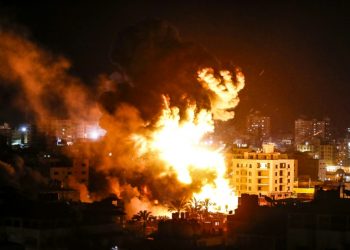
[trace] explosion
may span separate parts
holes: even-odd
[[[215,77],[213,69],[205,68],[198,72],[199,81],[213,91],[212,111],[204,109],[198,110],[195,104],[189,104],[186,110],[184,120],[180,116],[179,108],[175,106],[171,106],[170,99],[163,95],[164,104],[164,108],[160,117],[155,126],[156,127],[147,141],[147,137],[137,136],[134,137],[136,141],[140,142],[141,148],[141,155],[145,153],[149,150],[156,153],[164,163],[166,167],[164,171],[160,173],[160,177],[168,175],[175,171],[178,181],[183,184],[190,185],[193,180],[192,176],[196,175],[205,176],[201,181],[201,186],[198,192],[193,193],[193,197],[199,200],[203,201],[207,199],[211,200],[209,211],[214,212],[226,212],[233,210],[237,207],[237,198],[229,185],[229,181],[226,177],[227,170],[223,153],[218,149],[213,149],[204,143],[204,137],[208,134],[214,132],[214,122],[213,115],[217,119],[225,120],[233,117],[233,110],[228,110],[235,107],[238,103],[237,94],[244,86],[244,75],[239,71],[236,72],[237,83],[235,84],[229,71],[220,71],[221,78]],[[210,172],[214,175],[214,179],[210,180],[207,176],[201,174],[201,171],[205,173]]]
[[[15,84],[19,91],[15,106],[28,108],[32,113],[38,129],[45,130],[48,121],[54,119],[70,119],[81,123],[98,120],[104,136],[96,129],[85,132],[88,138],[94,139],[93,143],[72,145],[65,152],[70,157],[84,157],[92,161],[89,187],[77,182],[70,184],[81,190],[81,194],[92,201],[102,199],[113,193],[124,201],[127,213],[131,215],[141,210],[150,210],[155,216],[166,213],[168,205],[176,199],[195,199],[201,201],[209,201],[208,211],[226,212],[237,207],[237,199],[228,179],[223,147],[208,143],[208,139],[215,131],[215,121],[227,121],[234,117],[233,110],[239,103],[238,92],[244,88],[244,76],[238,68],[233,74],[227,70],[215,71],[223,66],[200,45],[182,40],[174,27],[163,21],[147,21],[121,32],[116,40],[115,47],[111,55],[117,70],[110,77],[100,76],[99,86],[96,90],[69,74],[70,62],[62,57],[57,57],[42,49],[25,37],[11,32],[0,31],[0,78],[4,80],[4,84]]]

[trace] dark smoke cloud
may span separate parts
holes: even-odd
[[[190,102],[196,103],[198,108],[210,109],[210,101],[207,90],[203,88],[197,79],[197,71],[201,68],[209,66],[215,68],[220,67],[219,62],[201,46],[197,44],[183,41],[174,27],[168,23],[163,21],[152,20],[143,22],[124,30],[118,34],[111,56],[117,70],[108,80],[102,76],[103,81],[108,82],[107,90],[101,94],[99,101],[104,112],[99,123],[108,132],[99,150],[105,154],[97,168],[100,173],[104,173],[104,180],[109,182],[111,188],[128,203],[137,197],[141,200],[145,198],[150,201],[158,200],[160,204],[170,204],[172,200],[191,196],[193,192],[198,192],[205,183],[214,179],[215,175],[210,171],[205,173],[201,172],[193,175],[193,183],[189,185],[181,184],[177,179],[176,173],[171,173],[165,163],[160,160],[158,155],[150,153],[139,155],[140,146],[132,139],[135,134],[147,137],[151,131],[153,122],[159,118],[160,112],[164,107],[162,95],[170,96],[171,105],[178,106],[182,112]],[[99,182],[103,179],[100,175]],[[105,192],[105,187],[101,193]]]
[[[0,187],[12,187],[17,189],[26,194],[30,197],[31,196],[35,196],[41,187],[47,187],[48,183],[48,179],[43,176],[40,172],[25,165],[24,159],[19,156],[14,155],[10,161],[10,163],[5,163],[7,162],[0,161]]]
[[[128,28],[118,34],[111,56],[113,61],[117,66],[118,70],[126,74],[130,80],[128,84],[120,84],[118,92],[112,93],[106,93],[101,97],[101,101],[106,110],[113,112],[118,103],[125,102],[134,105],[140,112],[143,119],[150,120],[158,115],[163,103],[161,96],[163,94],[169,94],[172,104],[181,108],[190,101],[195,101],[199,108],[210,108],[208,93],[202,88],[198,87],[197,72],[199,68],[210,66],[215,68],[220,64],[214,57],[207,52],[205,48],[195,43],[183,41],[179,35],[175,27],[164,21],[153,20],[143,22]]]

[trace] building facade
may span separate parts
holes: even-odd
[[[247,133],[249,137],[249,141],[250,145],[257,147],[260,147],[264,142],[268,142],[271,136],[271,124],[270,117],[262,115],[261,114],[257,112],[258,113],[251,114],[247,116]]]
[[[242,194],[252,194],[268,196],[277,199],[281,199],[291,197],[293,191],[294,179],[296,168],[296,160],[292,159],[288,159],[288,155],[274,152],[265,148],[263,153],[251,152],[245,152],[238,154],[233,154],[233,158],[231,162],[232,166],[232,182],[239,197]]]
[[[321,141],[325,141],[329,142],[331,140],[330,119],[326,118],[322,120],[311,119],[313,120],[296,119],[295,124],[295,148],[299,145],[305,144],[306,142],[310,143],[313,139],[317,138],[321,140]]]

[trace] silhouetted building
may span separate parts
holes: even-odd
[[[247,124],[246,122],[247,129],[247,133],[249,137],[249,141],[251,146],[257,147],[261,147],[261,145],[265,142],[269,142],[271,135],[271,126],[270,117],[261,115],[258,111],[256,113],[248,115],[247,118]]]
[[[8,123],[4,123],[3,125],[0,125],[0,145],[10,145],[11,143],[11,128]]]
[[[79,183],[86,184],[86,186],[89,182],[89,160],[85,158],[74,158],[73,160],[61,161],[57,162],[52,164],[54,165],[50,167],[50,178],[51,180],[60,182],[62,187],[67,187],[71,186],[71,182],[73,181]]]
[[[304,249],[350,249],[350,199],[341,197],[339,188],[332,190],[326,191],[319,187],[315,190],[315,199],[311,202],[300,202],[295,199],[287,199],[278,201],[270,200],[270,206],[258,206],[258,196],[242,195],[237,209],[234,215],[228,215],[227,221],[228,225],[227,232],[227,236],[228,244],[235,249],[247,249],[251,250],[258,249],[287,249],[291,250]]]
[[[113,202],[117,198],[110,198],[100,202],[88,203],[47,202],[28,200],[1,200],[0,207],[0,234],[3,241],[19,244],[29,250],[35,249],[109,249],[116,244],[116,240],[121,233],[124,225],[124,220],[125,214],[122,206]]]
[[[331,141],[330,118],[326,118],[322,120],[315,120],[317,119],[309,120],[299,119],[295,121],[295,147],[297,148],[298,145],[302,145],[306,143],[312,144],[312,141],[316,138],[320,139],[322,143],[323,142],[329,142]]]

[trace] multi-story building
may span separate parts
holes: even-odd
[[[268,142],[270,138],[271,134],[271,126],[270,117],[261,115],[258,111],[256,113],[248,115],[247,118],[247,133],[249,137],[249,140],[251,145],[256,147],[260,147],[264,142]]]
[[[41,132],[44,132],[47,136],[51,136],[55,138],[58,145],[71,145],[76,141],[81,139],[96,140],[103,136],[107,132],[98,126],[98,122],[88,122],[76,120],[66,119],[61,120],[52,120],[48,122],[45,126],[40,128]]]
[[[292,196],[294,181],[294,176],[296,176],[297,162],[293,159],[288,159],[288,155],[275,152],[274,153],[273,146],[269,145],[263,145],[263,152],[246,152],[234,154],[232,156],[232,182],[238,195],[244,194],[254,194],[270,196],[276,199],[286,198]]]
[[[51,180],[60,182],[62,187],[66,188],[71,186],[71,182],[73,181],[84,184],[88,184],[89,178],[89,163],[88,159],[74,159],[72,163],[67,162],[63,163],[58,162],[54,166],[50,168],[50,176]]]
[[[326,118],[322,120],[318,120],[314,119],[310,120],[299,119],[295,121],[295,147],[299,146],[297,145],[305,144],[306,142],[310,143],[313,139],[317,138],[321,140],[322,141],[330,141],[331,139],[330,124],[330,118]]]

